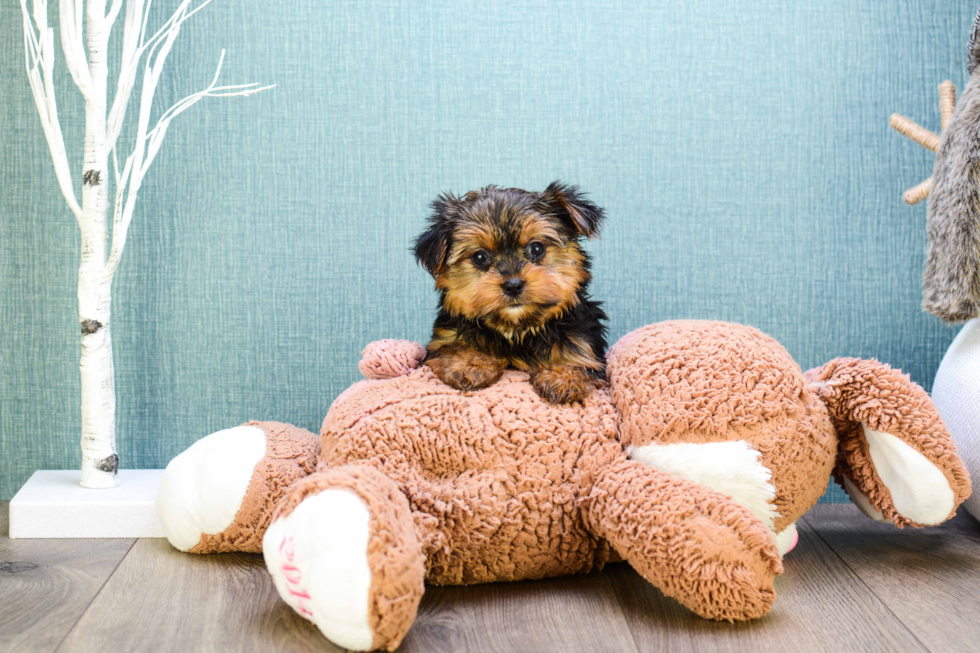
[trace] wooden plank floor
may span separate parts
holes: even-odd
[[[869,521],[850,505],[818,505],[800,523],[801,543],[785,560],[785,574],[776,580],[779,597],[773,612],[760,620],[732,625],[701,620],[650,586],[625,564],[611,565],[601,573],[543,581],[458,588],[427,588],[416,623],[401,649],[408,652],[437,651],[685,652],[930,651],[980,651],[980,525],[964,513],[940,528],[901,530]],[[174,651],[336,651],[317,631],[280,601],[258,554],[191,556],[174,551],[164,540],[9,540],[6,504],[0,504],[0,652],[45,651],[85,652]]]

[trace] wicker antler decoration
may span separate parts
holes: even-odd
[[[941,124],[941,131],[939,135],[896,113],[890,116],[889,125],[903,135],[935,153],[939,145],[941,135],[945,130],[954,112],[956,99],[956,90],[954,84],[948,80],[939,84]],[[931,187],[932,177],[905,191],[903,198],[908,204],[913,205],[928,197]]]

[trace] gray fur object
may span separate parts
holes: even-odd
[[[974,21],[970,40],[968,69],[971,75],[939,144],[928,203],[927,228],[929,241],[924,280],[923,308],[946,322],[961,322],[980,316],[980,10]]]

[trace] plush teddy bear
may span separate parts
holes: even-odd
[[[874,361],[838,359],[805,374],[777,342],[753,328],[716,322],[685,321],[654,324],[625,335],[608,353],[608,382],[578,404],[552,405],[539,398],[524,373],[509,371],[492,387],[464,394],[440,382],[421,362],[426,351],[418,344],[386,340],[368,346],[360,367],[366,377],[334,400],[318,438],[296,426],[257,421],[205,437],[174,459],[167,468],[159,491],[158,511],[172,545],[194,553],[262,550],[281,597],[338,645],[357,650],[395,649],[410,629],[426,582],[439,585],[527,579],[588,572],[612,560],[625,560],[650,582],[703,617],[726,620],[752,619],[767,613],[776,598],[772,579],[782,571],[782,554],[796,542],[795,521],[820,498],[833,471],[867,515],[903,526],[935,525],[950,517],[970,491],[969,478],[928,395],[899,372]]]

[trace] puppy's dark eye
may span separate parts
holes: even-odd
[[[477,268],[484,269],[488,266],[489,262],[489,256],[485,250],[479,250],[471,256],[471,261]]]
[[[542,242],[534,241],[527,245],[526,252],[528,259],[532,261],[536,261],[541,259],[545,252],[545,246]]]

